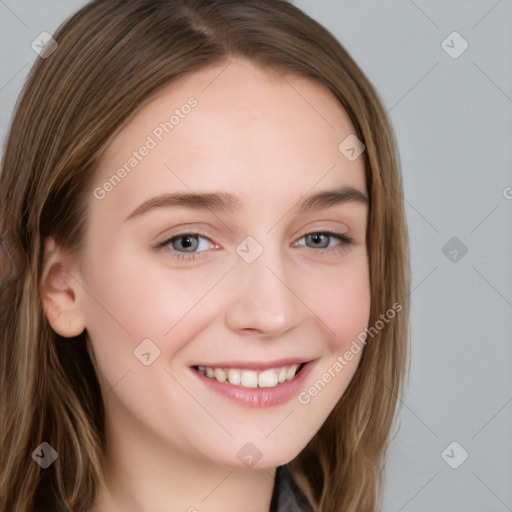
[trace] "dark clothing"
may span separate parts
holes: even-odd
[[[314,512],[314,511],[304,493],[299,489],[286,465],[277,467],[269,512]],[[69,512],[63,508],[57,508],[55,512]]]
[[[269,512],[314,512],[310,502],[294,481],[290,471],[286,465],[276,468],[276,475],[270,508]]]

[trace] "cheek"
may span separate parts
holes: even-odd
[[[331,297],[333,298],[332,302],[325,305],[329,324],[335,333],[331,339],[331,350],[339,353],[346,350],[352,341],[358,337],[361,333],[367,327],[370,313],[370,295],[369,282],[365,279],[361,279],[360,281],[349,283],[341,290],[337,292],[333,290]]]
[[[339,353],[345,351],[350,344],[367,326],[370,313],[370,304],[371,300],[368,267],[365,260],[361,259],[356,264],[345,267],[334,267],[317,281],[322,286],[309,286],[309,290],[303,283],[303,296],[307,298],[309,307],[316,313],[327,337],[330,352]]]
[[[89,262],[86,277],[87,289],[85,309],[86,315],[86,327],[102,371],[111,381],[123,374],[135,364],[136,369],[140,363],[136,358],[139,348],[149,351],[157,366],[168,364],[176,353],[205,328],[215,310],[205,308],[209,295],[228,268],[211,268],[207,271],[177,272],[162,265],[140,265],[140,258],[116,255],[96,254]]]
[[[179,351],[189,340],[194,338],[207,324],[216,312],[206,306],[211,303],[211,297],[219,294],[219,282],[229,268],[222,262],[219,266],[212,265],[208,269],[194,268],[189,271],[182,271],[157,265],[143,274],[128,288],[119,287],[124,307],[122,314],[134,334],[140,338],[151,338],[158,344],[161,350],[170,353]],[[119,278],[124,274],[120,271]]]
[[[324,287],[314,287],[315,293],[309,293],[310,307],[319,316],[318,325],[322,326],[326,342],[323,355],[303,388],[296,397],[299,405],[298,413],[304,418],[304,428],[309,436],[313,436],[331,413],[350,383],[360,362],[364,346],[357,338],[368,325],[370,310],[370,287],[368,269],[365,259],[362,258],[353,264],[342,267],[333,267],[329,275],[323,277]]]

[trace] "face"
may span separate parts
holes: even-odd
[[[355,131],[347,115],[328,91],[315,82],[260,69],[245,61],[234,61],[230,64],[204,69],[167,87],[145,105],[108,147],[90,191],[90,213],[84,253],[76,270],[84,291],[78,299],[88,337],[89,348],[103,390],[109,431],[117,436],[131,428],[137,436],[169,451],[237,467],[268,467],[283,464],[296,456],[321,426],[349,384],[362,354],[350,349],[368,323],[370,300],[367,249],[365,243],[368,210],[363,159],[348,160],[337,147]]]

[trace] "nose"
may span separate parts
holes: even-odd
[[[282,256],[275,250],[272,256],[267,248],[255,262],[248,263],[240,259],[236,262],[232,275],[232,291],[229,303],[225,313],[225,320],[228,327],[239,334],[251,332],[265,337],[273,337],[281,335],[297,326],[306,319],[307,310],[304,303],[294,290],[294,279],[296,275],[290,265],[285,266]]]

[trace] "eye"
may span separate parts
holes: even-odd
[[[314,232],[305,235],[296,242],[297,245],[303,245],[313,249],[325,249],[344,250],[353,243],[352,239],[345,234],[330,232]]]
[[[157,244],[155,248],[162,251],[169,257],[181,262],[190,261],[206,256],[208,250],[217,247],[210,239],[197,233],[181,233],[179,234],[168,238]]]
[[[208,249],[208,244],[209,240],[205,237],[201,236],[197,234],[181,234],[176,236],[175,236],[164,242],[164,245],[171,245],[172,249],[177,251],[184,252],[192,253],[197,252],[201,252]]]

